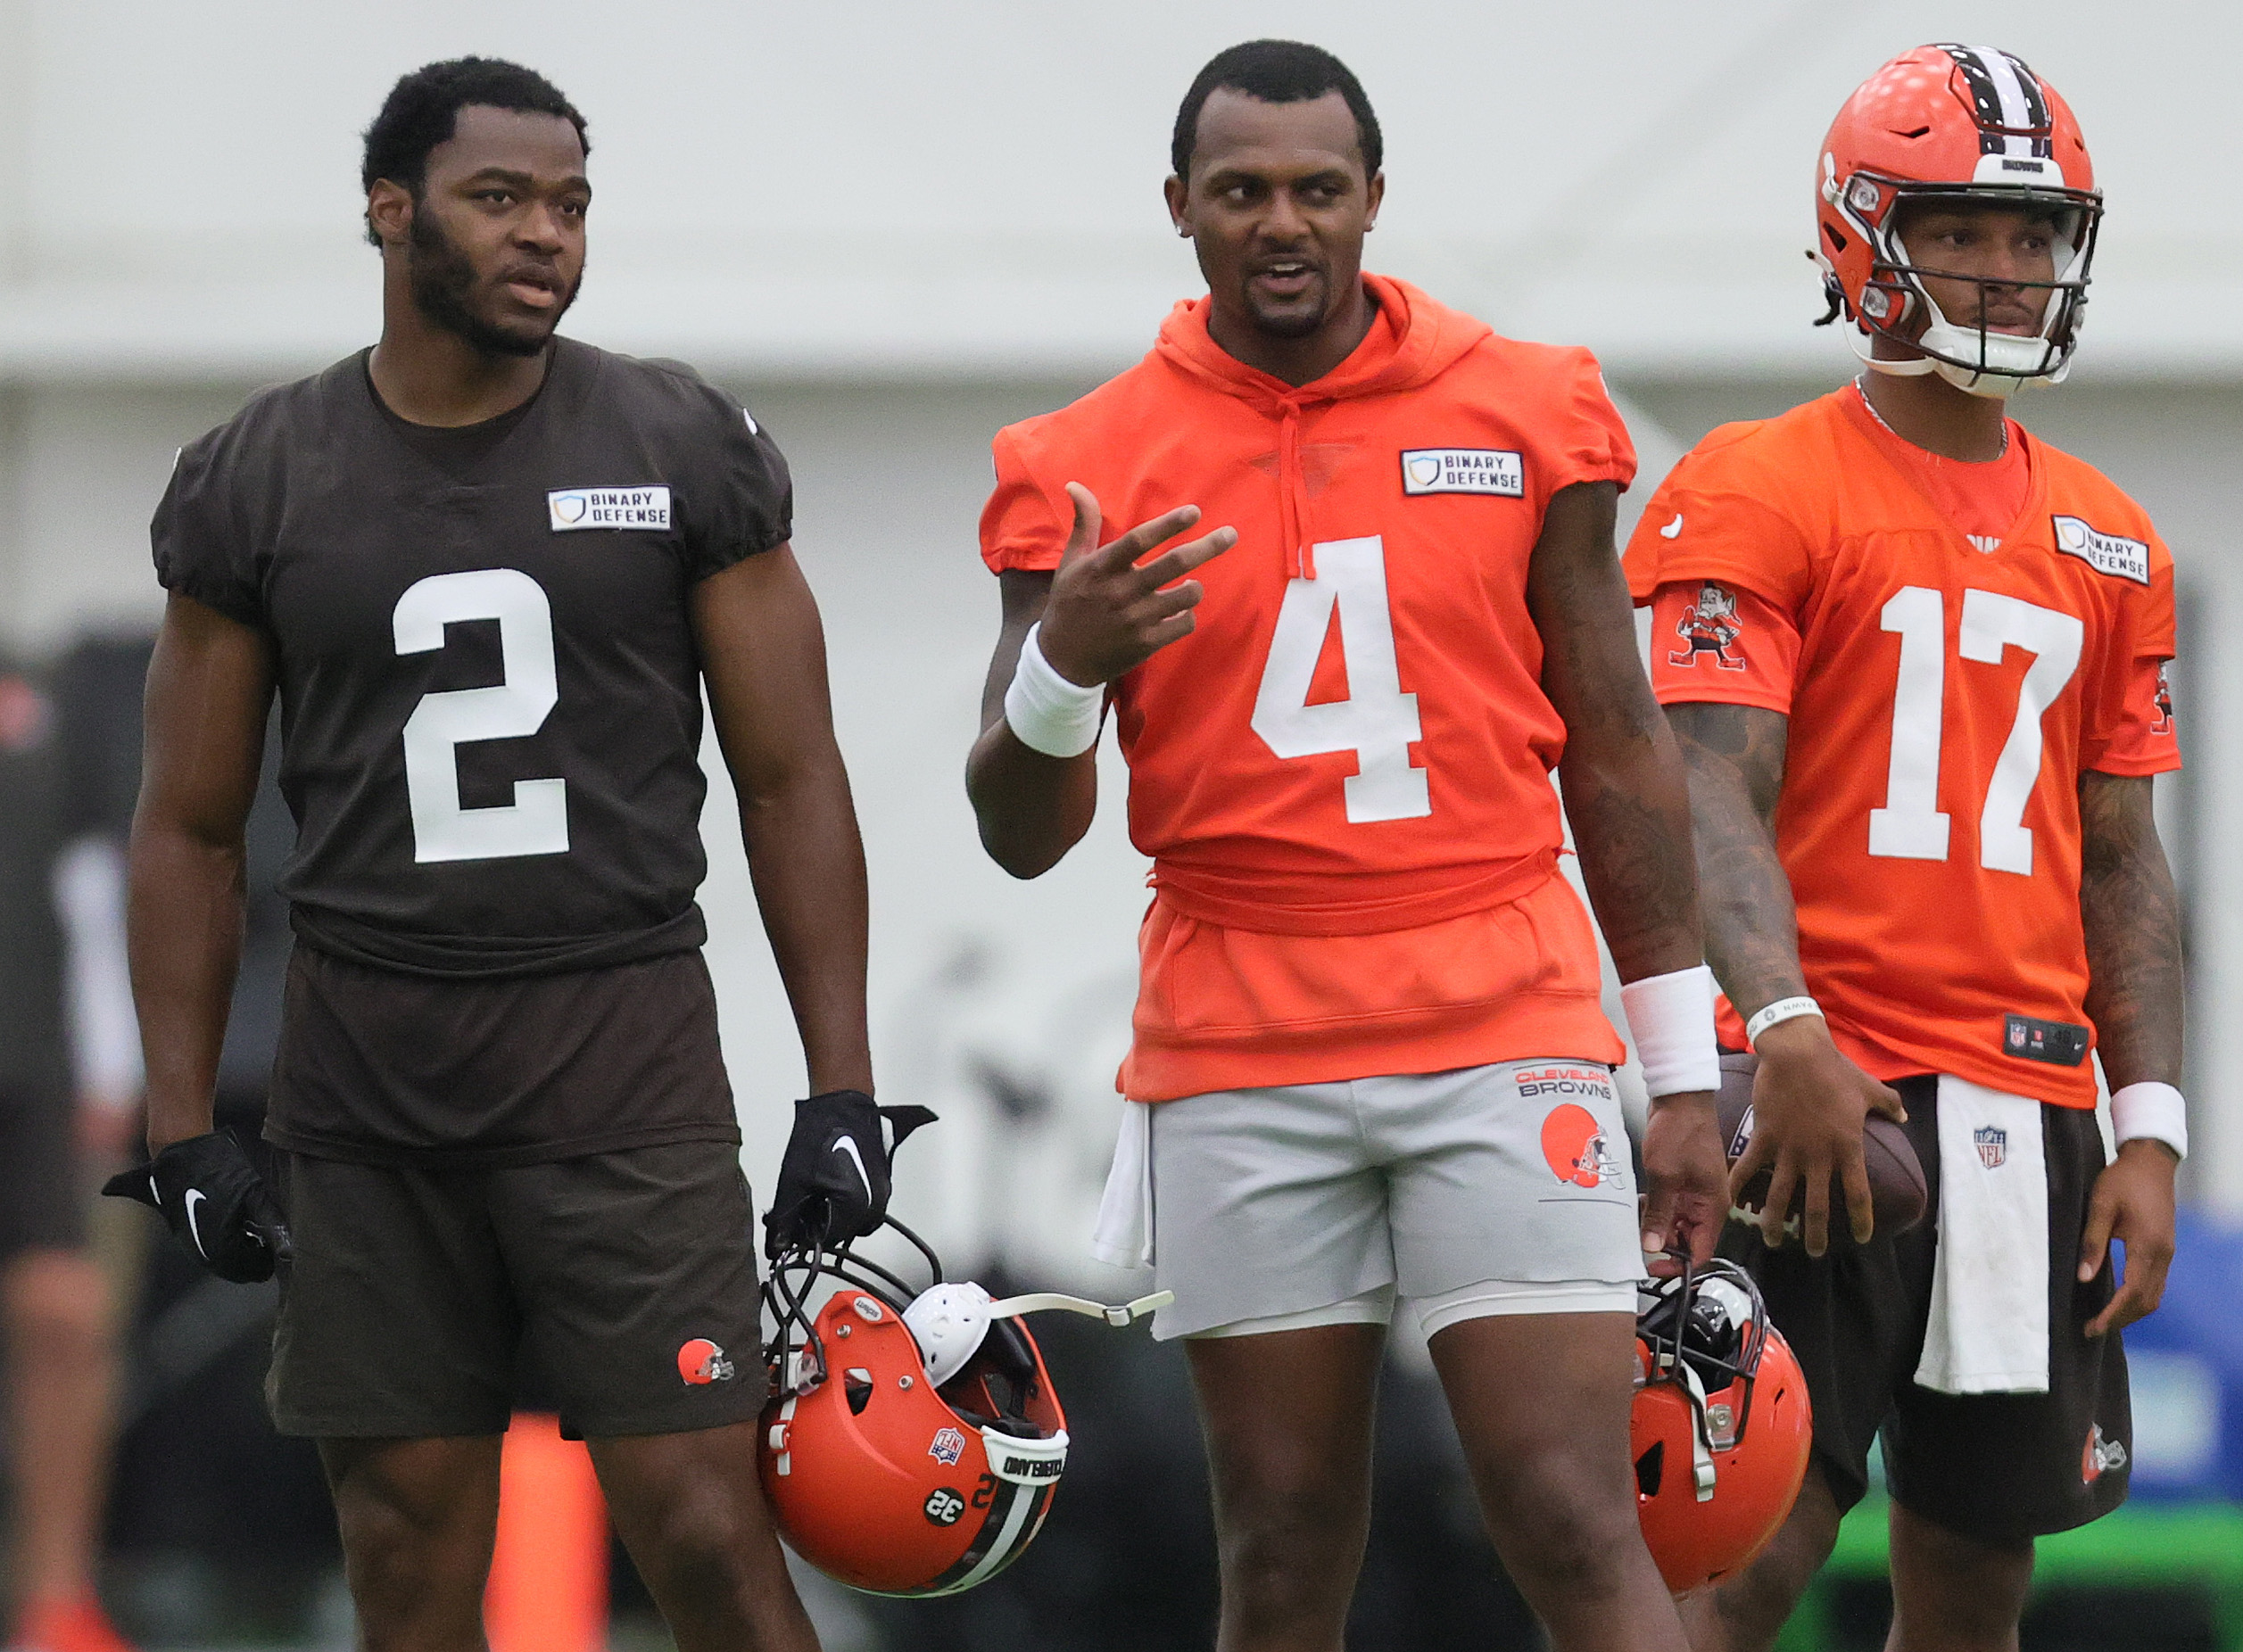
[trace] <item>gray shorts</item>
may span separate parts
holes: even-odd
[[[1439,1073],[1215,1093],[1155,1104],[1147,1111],[1156,1284],[1177,1298],[1156,1317],[1156,1337],[1234,1334],[1387,1317],[1396,1296],[1414,1302],[1428,1335],[1461,1318],[1508,1312],[1635,1311],[1635,1284],[1643,1273],[1629,1144],[1609,1070],[1594,1061],[1561,1059],[1518,1061]]]

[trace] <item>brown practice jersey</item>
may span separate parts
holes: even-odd
[[[526,976],[639,960],[696,947],[706,936],[694,896],[707,867],[699,837],[701,697],[687,596],[692,583],[788,539],[792,491],[780,452],[738,404],[680,366],[634,359],[561,339],[538,394],[498,421],[455,430],[407,425],[378,401],[362,351],[310,378],[261,393],[230,422],[184,449],[152,527],[156,566],[165,587],[267,633],[277,658],[283,753],[278,777],[299,833],[279,882],[302,942],[360,964],[435,977]]]
[[[779,450],[738,404],[685,369],[559,340],[542,387],[523,408],[475,427],[435,430],[399,420],[375,396],[364,353],[255,399],[231,422],[184,450],[153,527],[156,564],[165,586],[266,633],[278,665],[281,787],[298,831],[279,880],[295,934],[266,1136],[289,1150],[338,1159],[470,1165],[528,1162],[671,1141],[739,1139],[700,945],[701,691],[689,602],[692,584],[789,538],[791,488]]]
[[[1775,824],[1777,847],[1797,902],[1801,967],[1841,1047],[1879,1078],[1935,1071],[2074,1108],[2095,1103],[2081,887],[2080,774],[2148,775],[2180,765],[2163,668],[2175,649],[2172,560],[2144,511],[2093,468],[2009,425],[2026,472],[2012,521],[1967,520],[1962,466],[1932,476],[1850,387],[1775,418],[1717,429],[1676,467],[1649,504],[1626,558],[1635,601],[1653,606],[1651,676],[1662,703],[1733,702],[1788,714],[1788,750]],[[1990,485],[2017,479],[1985,467]]]

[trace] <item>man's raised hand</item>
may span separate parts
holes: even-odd
[[[1066,486],[1074,507],[1074,526],[1051,584],[1038,641],[1046,661],[1063,677],[1086,688],[1113,681],[1191,631],[1204,587],[1185,576],[1237,542],[1237,531],[1225,526],[1142,562],[1148,554],[1197,524],[1201,514],[1196,506],[1184,506],[1144,523],[1101,547],[1102,516],[1097,499],[1080,483]]]

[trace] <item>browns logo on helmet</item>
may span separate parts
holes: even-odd
[[[1639,1521],[1648,1547],[1668,1589],[1679,1594],[1734,1572],[1755,1557],[1787,1518],[1804,1480],[1811,1443],[1811,1415],[1805,1376],[1784,1338],[1769,1323],[1757,1285],[1740,1267],[1718,1260],[1652,1284],[1639,1295],[1637,1388],[1631,1414],[1631,1450],[1637,1481]]]
[[[1936,372],[1971,393],[2001,398],[2026,385],[2060,382],[2076,349],[2103,200],[2076,120],[2065,102],[2020,59],[1995,49],[1941,44],[1915,48],[1885,64],[1851,95],[1829,130],[1817,161],[1816,258],[1825,273],[1832,320],[1844,315],[1857,355],[1876,371],[1904,376]],[[1919,263],[1900,237],[1904,208],[1924,202],[2046,212],[2055,244],[2051,279],[1982,284],[2042,291],[2039,333],[2023,337],[1945,316],[1924,286],[1924,276],[1953,277]],[[1909,345],[1916,353],[1899,359],[1870,354],[1876,335]]]

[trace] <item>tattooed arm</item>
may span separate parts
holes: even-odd
[[[1709,960],[1737,1012],[1747,1019],[1766,1004],[1807,993],[1799,958],[1795,904],[1774,843],[1774,817],[1784,770],[1789,719],[1782,713],[1721,702],[1671,705],[1667,710],[1687,767]]]
[[[1544,644],[1543,687],[1568,728],[1560,784],[1592,904],[1624,982],[1693,968],[1703,961],[1686,781],[1675,739],[1651,691],[1636,651],[1629,598],[1612,540],[1617,489],[1609,483],[1564,488],[1552,499],[1530,565],[1527,602]],[[1710,1094],[1656,1097],[1643,1145],[1646,1230],[1705,1260],[1726,1213],[1721,1151]]]
[[[1784,773],[1789,718],[1778,712],[1734,704],[1687,703],[1667,707],[1687,764],[1710,962],[1734,1008],[1745,1018],[1783,998],[1806,995],[1792,893],[1776,851],[1773,822]],[[1763,1239],[1779,1245],[1796,1185],[1807,1186],[1801,1233],[1810,1254],[1821,1255],[1827,1244],[1832,1176],[1838,1177],[1856,1240],[1869,1238],[1874,1220],[1860,1134],[1867,1111],[1901,1117],[1897,1094],[1871,1078],[1837,1050],[1822,1017],[1800,1015],[1767,1029],[1757,1042],[1753,1138],[1730,1176],[1739,1190],[1765,1167],[1771,1174],[1761,1217]]]
[[[2183,986],[2177,896],[2152,814],[2153,779],[2088,772],[2079,783],[2082,840],[2082,915],[2091,979],[2086,1004],[2106,1078],[2113,1091],[2142,1080],[2178,1085],[2181,1072]],[[2082,1246],[2079,1276],[2084,1283],[2106,1264],[2107,1241],[2115,1235],[2127,1246],[2127,1276],[2110,1303],[2085,1327],[2090,1336],[2125,1326],[2154,1310],[2160,1299],[2174,1243],[2174,1155],[2163,1143],[2146,1138],[2126,1143],[2097,1179]]]
[[[1623,981],[1692,968],[1705,958],[1691,847],[1689,800],[1681,755],[1648,685],[1636,650],[1629,599],[1611,538],[1617,491],[1610,483],[1570,486],[1553,497],[1530,566],[1528,607],[1544,642],[1543,688],[1566,724],[1568,739],[1559,780],[1590,899]]]
[[[2082,913],[2091,978],[2086,1009],[2096,1028],[2098,1053],[2112,1089],[2147,1079],[2178,1085],[2181,1072],[2183,986],[2177,896],[2152,814],[2152,777],[2082,773],[2079,785],[2082,839]]]

